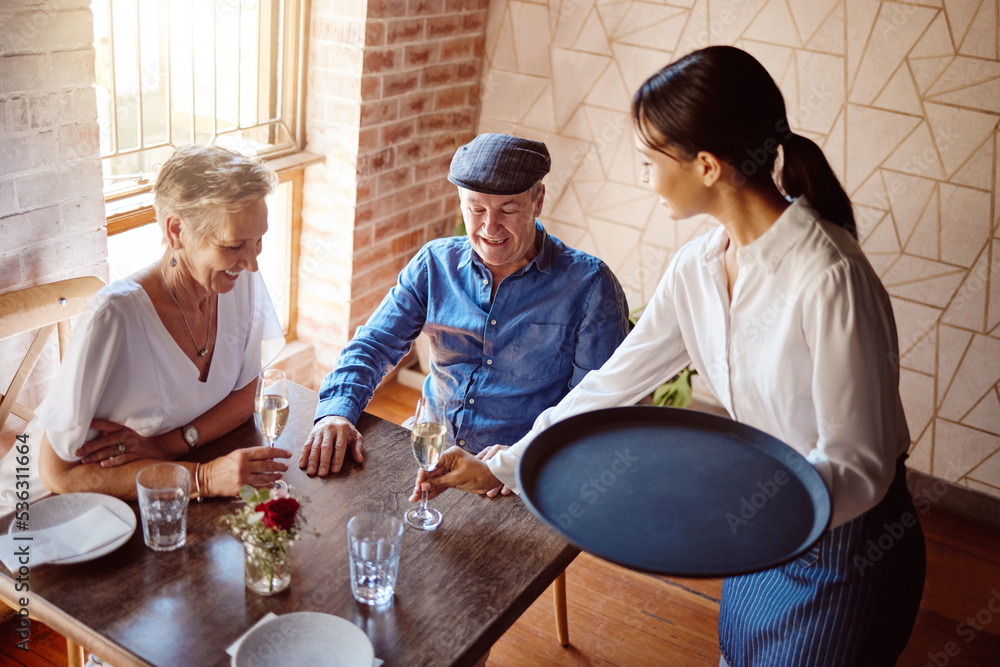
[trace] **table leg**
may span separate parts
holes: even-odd
[[[563,646],[569,646],[567,609],[566,594],[566,575],[565,570],[558,575],[553,584],[553,593],[557,636],[559,643]]]
[[[68,667],[83,667],[85,663],[86,659],[85,653],[83,647],[75,643],[72,639],[66,638],[67,650],[67,663]]]

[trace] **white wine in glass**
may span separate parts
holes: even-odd
[[[287,395],[287,384],[284,372],[276,369],[266,369],[259,374],[256,391],[254,408],[255,422],[258,430],[265,438],[272,447],[285,428],[289,415],[289,403]],[[276,489],[283,488],[287,489],[287,483],[279,480],[272,485]]]
[[[260,432],[272,446],[283,431],[288,419],[289,411],[288,399],[282,396],[266,395],[261,398],[255,412],[256,423]]]
[[[441,399],[430,397],[423,397],[418,401],[411,436],[411,443],[414,455],[419,465],[426,471],[434,470],[442,454],[448,445],[448,432],[445,402]],[[403,518],[407,524],[422,530],[433,530],[440,524],[442,517],[440,512],[427,506],[427,491],[423,491],[420,506],[407,511]]]
[[[429,471],[435,468],[440,457],[447,445],[447,428],[444,424],[430,423],[415,424],[411,437],[411,442],[416,460],[421,467]]]

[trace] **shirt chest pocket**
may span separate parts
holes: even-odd
[[[535,380],[568,375],[573,359],[572,328],[559,324],[527,324],[518,327],[505,355],[504,366],[511,373],[520,378]]]

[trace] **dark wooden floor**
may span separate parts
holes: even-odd
[[[717,629],[721,581],[672,579],[636,573],[583,554],[567,569],[570,647],[561,647],[556,640],[551,591],[542,595],[494,646],[488,665],[503,667],[582,665],[660,666],[713,665],[718,664]],[[920,516],[926,534],[928,566],[924,595],[914,634],[899,664],[904,667],[980,667],[1000,665],[1000,531],[932,505]],[[59,635],[35,622],[30,654],[14,649],[13,624],[0,625],[0,664],[35,666],[66,665],[65,642]],[[398,424],[411,414],[419,393],[392,382],[380,390],[368,410]],[[495,502],[520,502],[511,497]]]

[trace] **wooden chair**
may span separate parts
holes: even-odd
[[[69,318],[79,315],[92,296],[104,286],[103,281],[96,277],[90,276],[59,281],[14,291],[0,295],[0,340],[21,333],[38,330],[5,394],[0,394],[0,431],[11,413],[31,422],[35,412],[16,401],[24,384],[37,362],[53,330],[58,330],[60,360],[68,344],[70,333]]]
[[[567,609],[566,594],[566,572],[564,569],[553,582],[553,590],[554,608],[557,637],[559,643],[563,646],[569,646]]]
[[[16,401],[28,377],[35,366],[53,330],[58,331],[60,361],[69,342],[70,332],[69,319],[80,314],[92,296],[104,286],[103,281],[95,277],[80,277],[36,286],[10,292],[0,295],[0,340],[25,332],[38,331],[5,393],[0,393],[0,432],[11,413],[29,422],[34,418],[34,411]],[[83,648],[67,637],[67,654],[69,667],[82,667],[85,660]]]

